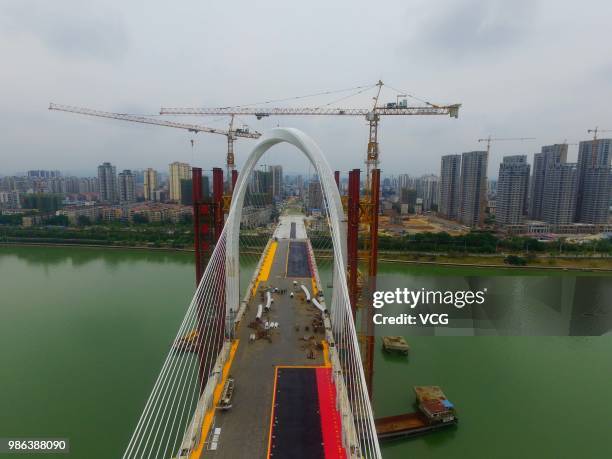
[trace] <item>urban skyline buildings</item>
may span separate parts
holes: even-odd
[[[189,164],[180,162],[174,162],[169,165],[169,197],[170,201],[181,202],[181,180],[187,180],[191,179],[191,167]]]
[[[125,170],[118,174],[118,192],[119,202],[122,204],[131,203],[136,201],[135,187],[135,183],[134,176],[130,170]]]
[[[461,155],[456,154],[446,155],[441,157],[441,166],[439,190],[440,197],[439,200],[439,213],[443,216],[449,219],[455,219],[458,215],[460,188],[461,160]]]
[[[102,165],[98,166],[98,175],[100,199],[102,202],[111,203],[116,203],[118,199],[117,182],[116,167],[112,165],[108,162],[104,162]]]
[[[432,174],[424,176],[419,180],[421,190],[420,194],[417,186],[417,195],[421,194],[423,201],[422,203],[423,207],[424,211],[438,210],[439,201],[439,180],[438,176]]]
[[[496,222],[503,225],[522,223],[524,215],[527,211],[529,182],[530,178],[530,166],[527,162],[527,155],[504,156],[503,161],[500,165],[496,191],[497,195],[496,206]]]
[[[59,170],[29,170],[27,173],[27,177],[32,178],[39,178],[43,179],[56,178],[63,176]]]
[[[555,225],[571,224],[574,220],[576,205],[577,175],[577,165],[574,163],[554,163],[547,168],[542,204],[542,221]]]
[[[610,183],[611,179],[610,172],[612,139],[596,139],[598,140],[582,141],[579,144],[577,167],[577,194],[576,213],[575,218],[577,222],[597,224],[607,222],[610,203]]]
[[[318,177],[313,177],[308,183],[307,202],[307,206],[310,211],[314,209],[322,210],[323,204],[323,196],[322,191],[321,184]]]
[[[472,151],[461,154],[461,166],[460,187],[458,213],[458,220],[463,224],[470,227],[475,227],[483,224],[486,204],[488,151]]]
[[[144,177],[143,194],[145,200],[153,200],[154,196],[154,193],[158,186],[158,175],[157,171],[151,168],[147,168],[144,172]]]
[[[499,166],[498,180],[487,181],[487,187],[481,186],[486,177],[483,172],[486,167],[485,152],[471,152],[441,156],[439,177],[435,175],[412,176],[406,173],[383,176],[381,196],[389,201],[380,210],[387,212],[391,209],[403,213],[438,212],[439,216],[457,221],[473,228],[487,223],[508,231],[524,231],[528,228],[544,228],[545,223],[551,232],[560,225],[574,225],[577,230],[583,231],[579,225],[601,225],[610,223],[610,210],[612,182],[611,159],[612,139],[597,139],[580,142],[577,161],[567,164],[568,144],[545,145],[532,158],[531,167],[525,154],[505,156]],[[182,176],[179,183],[180,192],[173,192],[172,174],[159,174],[153,169],[126,170],[117,175],[116,167],[108,161],[98,165],[98,177],[75,177],[56,170],[31,170],[19,176],[0,177],[0,191],[4,192],[1,204],[3,208],[17,208],[20,204],[20,194],[45,193],[84,196],[66,196],[67,202],[94,201],[113,205],[135,202],[141,200],[167,202],[172,194],[173,202],[186,203],[181,195],[190,176],[190,164],[177,162],[170,164],[170,170]],[[249,192],[266,194],[248,202],[266,202],[271,199],[278,200],[287,195],[304,196],[308,207],[309,176],[289,175],[285,179],[283,165],[263,165],[262,169],[253,172],[249,186]],[[318,205],[317,192],[312,189],[312,204]],[[341,189],[347,180],[341,179]],[[487,213],[482,210],[486,201]],[[182,198],[176,201],[177,194]]]
[[[546,179],[546,172],[548,168],[554,164],[567,163],[568,144],[555,144],[553,145],[542,146],[540,154],[535,152],[533,162],[533,172],[530,189],[529,216],[532,220],[542,220],[542,207],[544,195],[544,190]]]
[[[281,199],[282,195],[283,183],[283,167],[280,165],[272,165],[269,169],[271,176],[272,183],[271,186],[272,190],[271,191],[274,199]]]

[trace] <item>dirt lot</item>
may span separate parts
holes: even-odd
[[[454,236],[469,233],[469,229],[455,222],[445,220],[441,218],[430,215],[404,215],[399,219],[392,219],[387,216],[379,216],[379,222],[380,230],[393,235],[408,233],[406,234],[412,234],[426,232],[430,232],[434,233],[441,232],[446,232]]]

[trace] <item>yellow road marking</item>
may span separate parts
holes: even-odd
[[[270,245],[266,254],[256,281],[253,287],[252,294],[253,296],[256,293],[260,282],[268,280],[278,243],[279,242],[274,241]]]
[[[331,363],[329,355],[329,346],[326,340],[321,341],[323,348],[324,367],[331,367]]]
[[[213,394],[213,403],[211,409],[209,409],[205,416],[202,424],[202,428],[200,440],[198,447],[190,453],[189,458],[192,459],[200,459],[206,439],[214,418],[215,410],[221,396],[222,391],[229,374],[230,369],[239,343],[237,338],[232,344],[230,351],[229,357],[223,368],[222,377]]]

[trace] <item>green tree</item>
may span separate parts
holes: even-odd
[[[91,220],[88,216],[84,215],[79,215],[77,218],[77,225],[82,227],[85,226],[91,226],[92,223]]]

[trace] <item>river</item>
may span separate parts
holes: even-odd
[[[381,265],[380,288],[435,286],[495,287],[497,297],[491,299],[495,314],[457,317],[458,325],[445,332],[443,327],[422,330],[384,329],[384,333],[398,332],[408,337],[412,350],[409,358],[383,354],[377,341],[374,406],[379,417],[413,410],[413,385],[440,385],[457,407],[460,420],[458,428],[415,439],[383,443],[383,458],[563,458],[568,457],[608,458],[612,449],[612,387],[612,345],[606,303],[610,300],[611,277],[527,272],[492,270]],[[0,437],[29,436],[70,437],[72,457],[88,459],[120,457],[133,429],[195,287],[191,253],[51,247],[0,247]],[[562,336],[512,336],[518,334],[566,335],[586,329],[592,334],[609,334],[598,337]],[[512,314],[502,314],[502,304],[511,305]],[[246,274],[255,263],[241,263]],[[327,266],[321,266],[322,277],[326,277]],[[439,336],[443,334],[480,336]]]

